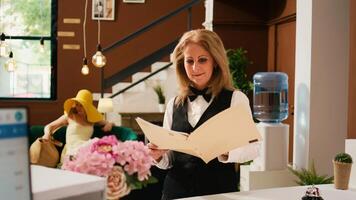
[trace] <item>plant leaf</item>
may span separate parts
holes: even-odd
[[[329,177],[326,175],[318,175],[315,167],[314,162],[312,162],[311,165],[310,169],[308,170],[304,168],[300,169],[301,170],[296,170],[291,167],[288,167],[288,169],[299,179],[295,181],[298,185],[311,185],[324,184],[328,184],[333,183],[333,181],[334,177]]]

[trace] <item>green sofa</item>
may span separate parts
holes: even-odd
[[[94,126],[94,132],[92,138],[96,137],[100,138],[107,135],[114,135],[121,141],[134,140],[138,140],[137,135],[132,129],[124,127],[116,126],[113,127],[111,131],[107,132],[102,131],[102,127],[96,126]],[[44,132],[44,126],[40,125],[34,125],[30,127],[29,139],[29,143],[30,145],[39,137],[43,136]],[[56,131],[53,135],[54,139],[55,139],[65,144],[66,138],[66,126],[65,126]],[[62,152],[63,146],[61,147],[57,147],[57,148],[60,154]]]
[[[153,199],[161,199],[161,194],[163,181],[166,173],[165,170],[158,169],[155,165],[151,169],[151,174],[159,180],[156,184],[150,184],[146,187],[140,190],[135,190],[131,191],[129,195],[128,195],[119,199],[126,200],[130,200]],[[95,126],[94,128],[94,132],[92,137],[102,137],[106,135],[110,135],[114,134],[119,140],[123,141],[132,140],[136,140],[143,141],[142,134],[141,136],[136,134],[132,129],[124,127],[114,126],[111,131],[106,133],[101,130],[101,127]],[[39,125],[35,125],[30,127],[29,141],[31,145],[39,136],[40,138],[43,134],[44,126]],[[62,127],[53,134],[53,137],[57,140],[65,144],[65,137],[66,127]],[[57,147],[60,156],[63,147]]]

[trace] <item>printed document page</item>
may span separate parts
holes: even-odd
[[[206,163],[218,156],[222,154],[257,141],[261,140],[261,136],[258,131],[251,115],[250,108],[240,103],[239,105],[229,108],[219,113],[211,118],[190,134],[165,129],[139,118],[136,119],[139,125],[150,142],[156,145],[161,149],[166,149],[173,150],[193,155],[199,157],[205,161]]]

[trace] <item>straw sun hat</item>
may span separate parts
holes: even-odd
[[[89,90],[83,89],[77,93],[77,94],[75,98],[71,98],[66,100],[64,103],[64,112],[67,116],[69,114],[70,110],[73,106],[75,102],[79,102],[83,107],[85,111],[87,116],[87,120],[92,123],[95,123],[100,121],[104,118],[103,117],[98,111],[93,104],[93,98],[92,94]]]

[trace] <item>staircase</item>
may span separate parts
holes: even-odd
[[[154,76],[151,77],[125,92],[113,98],[113,100],[116,105],[119,112],[158,112],[158,100],[157,96],[153,90],[153,87],[158,84],[162,86],[166,95],[167,100],[171,98],[175,95],[174,91],[177,91],[176,85],[175,67],[171,66],[166,70],[160,72]],[[131,76],[133,83],[144,77],[150,74],[149,72],[139,72]],[[114,85],[112,89],[114,94],[115,93],[132,83],[119,83]],[[151,67],[152,72],[157,70],[168,63],[162,62],[155,62]]]
[[[154,113],[159,112],[158,105],[158,98],[153,89],[155,85],[159,84],[163,87],[166,98],[166,104],[172,98],[176,96],[178,89],[175,68],[174,64],[168,68],[147,79],[144,81],[117,96],[113,97],[114,111],[107,114],[107,120],[111,121],[118,125],[121,125],[121,117],[118,113]],[[121,90],[145,77],[151,73],[158,70],[164,66],[168,64],[168,62],[157,62],[151,65],[151,72],[138,72],[132,75],[132,82],[120,82],[116,84],[112,87],[112,93],[105,93],[103,97],[109,97],[114,94]],[[97,101],[100,99],[101,93],[94,93],[94,100]]]
[[[107,113],[106,119],[113,122],[118,125],[121,125],[121,118],[118,113],[159,113],[158,98],[153,89],[154,86],[161,85],[164,91],[166,99],[166,103],[175,96],[178,90],[175,70],[175,66],[170,62],[160,62],[164,57],[169,55],[177,44],[179,38],[176,38],[164,46],[145,57],[140,59],[118,72],[108,77],[104,77],[104,70],[101,71],[101,93],[94,93],[94,100],[98,101],[102,97],[108,97],[113,99],[114,109],[113,113]],[[103,48],[103,53],[113,50],[151,29],[155,26],[182,12],[187,12],[187,26],[188,30],[192,30],[192,6],[200,2],[200,0],[192,0],[187,3],[179,7],[173,11],[155,20],[120,40],[115,42],[107,47]],[[151,65],[151,72],[142,72],[145,67]],[[131,76],[132,83],[123,82],[128,76]],[[104,93],[104,91],[109,89],[111,88],[112,93]]]

